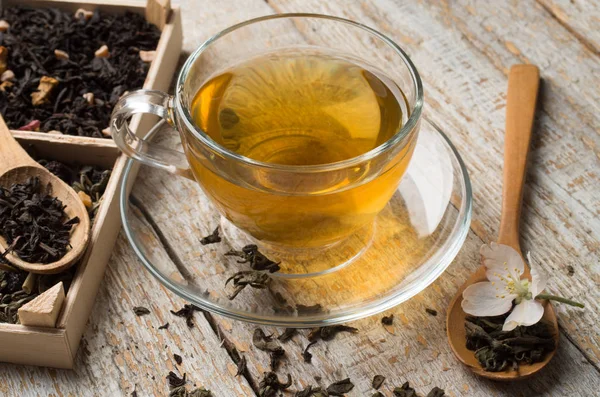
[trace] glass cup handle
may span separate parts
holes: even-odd
[[[131,92],[121,97],[114,108],[111,118],[110,127],[112,137],[119,149],[129,157],[146,165],[152,166],[193,180],[185,154],[179,151],[166,148],[141,139],[134,134],[129,127],[129,120],[133,115],[141,113],[150,113],[160,117],[175,128],[172,116],[172,97],[162,91],[141,89]]]

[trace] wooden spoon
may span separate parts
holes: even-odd
[[[71,247],[63,257],[57,261],[46,264],[25,262],[15,255],[8,253],[5,258],[16,267],[32,273],[47,274],[52,274],[60,272],[72,266],[83,254],[89,241],[90,227],[90,221],[86,207],[73,189],[56,176],[51,173],[31,158],[13,137],[1,116],[0,117],[0,186],[7,188],[15,182],[20,183],[24,182],[31,177],[38,177],[42,187],[50,186],[50,194],[60,200],[66,206],[65,211],[69,218],[77,216],[80,220],[79,224],[75,225],[71,234]],[[8,247],[7,240],[0,236],[0,247],[4,252]]]
[[[503,180],[502,209],[498,243],[510,246],[522,255],[519,242],[519,225],[525,173],[539,84],[539,69],[533,65],[515,65],[510,70],[508,84]],[[483,264],[461,287],[450,304],[447,316],[447,333],[452,349],[459,360],[478,375],[495,380],[514,380],[526,378],[540,370],[551,360],[556,350],[548,353],[544,361],[529,365],[521,364],[517,371],[491,372],[485,371],[479,364],[473,352],[466,348],[466,334],[464,326],[466,315],[461,306],[463,292],[469,285],[487,280]],[[544,301],[545,312],[542,319],[553,326],[556,345],[558,344],[558,326],[556,316],[552,306],[548,301]],[[530,270],[526,265],[523,276],[531,280]]]

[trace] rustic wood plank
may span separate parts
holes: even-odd
[[[570,32],[584,45],[597,55],[600,55],[600,32],[597,27],[600,26],[600,8],[595,0],[537,0],[562,26]]]

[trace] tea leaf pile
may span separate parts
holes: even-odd
[[[465,322],[466,338],[466,347],[474,352],[481,366],[487,371],[498,372],[510,369],[516,369],[520,363],[530,364],[543,361],[546,355],[555,349],[555,343],[552,332],[552,328],[544,322],[540,322],[531,326],[526,327],[520,326],[511,331],[501,331],[507,315],[491,317],[468,317]]]
[[[7,188],[0,186],[0,233],[10,245],[12,251],[23,260],[32,263],[50,263],[58,260],[66,254],[70,246],[70,236],[72,227],[80,222],[78,217],[69,219],[64,211],[65,207],[60,200],[47,193],[48,188],[42,186],[38,177],[29,178],[25,183],[14,184]]]
[[[15,80],[0,91],[0,111],[9,127],[16,130],[37,120],[41,131],[57,130],[65,134],[104,137],[102,130],[108,127],[113,107],[124,92],[142,87],[150,64],[142,61],[139,54],[140,50],[155,50],[160,36],[160,29],[148,23],[142,15],[128,12],[119,16],[96,11],[89,20],[83,17],[76,18],[73,13],[51,8],[8,7],[1,15],[10,25],[7,31],[0,34],[0,45],[5,46],[8,54],[6,68],[14,73]],[[36,106],[32,105],[31,94],[36,91],[43,76],[57,80],[57,84],[42,103]],[[105,44],[109,51],[109,57],[96,57],[94,52]],[[55,55],[56,50],[65,52],[69,58]],[[93,93],[93,100],[89,102],[83,95]]]

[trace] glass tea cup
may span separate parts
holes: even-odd
[[[250,240],[275,251],[304,250],[313,251],[332,247],[354,235],[362,235],[394,194],[410,161],[418,133],[423,103],[423,91],[419,74],[405,52],[391,40],[375,30],[345,19],[313,14],[282,14],[254,19],[228,28],[206,41],[186,61],[178,77],[175,94],[171,96],[159,91],[139,90],[123,96],[114,109],[111,121],[111,130],[114,141],[125,154],[142,163],[176,174],[195,179],[226,221]],[[198,90],[215,74],[261,54],[284,52],[291,49],[321,51],[355,61],[400,88],[406,107],[406,118],[395,134],[378,146],[355,157],[328,164],[306,165],[289,165],[261,162],[229,150],[215,141],[193,121],[191,110],[192,102]],[[163,118],[180,134],[185,154],[139,139],[128,127],[128,118],[137,113],[151,113]],[[368,244],[361,237],[356,244]]]

